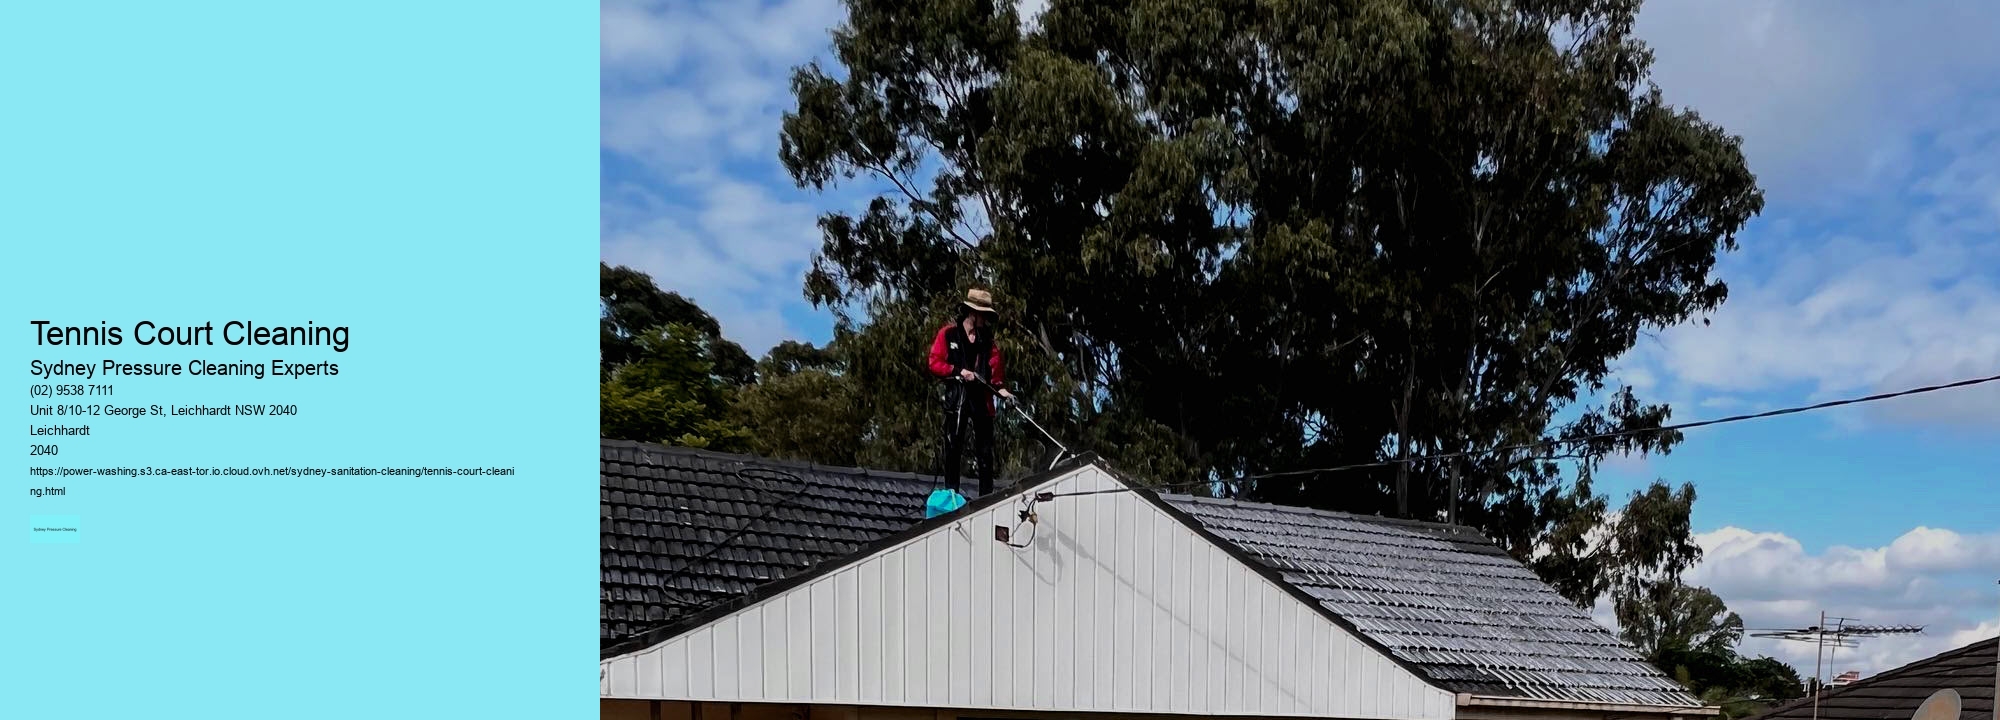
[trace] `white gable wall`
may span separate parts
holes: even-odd
[[[970,709],[1445,720],[1454,714],[1454,695],[1430,686],[1137,495],[1123,492],[1061,498],[1038,505],[1040,528],[1022,527],[1017,541],[1038,530],[1029,549],[1008,548],[992,539],[995,524],[1014,525],[1020,504],[1010,501],[886,550],[648,649],[603,661],[602,696],[610,698],[935,707]],[[1055,492],[1123,487],[1092,466],[1043,484]]]

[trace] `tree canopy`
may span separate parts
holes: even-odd
[[[715,375],[731,385],[744,385],[754,380],[754,365],[749,355],[737,344],[723,337],[720,322],[694,302],[676,292],[663,290],[647,275],[631,268],[600,263],[600,375],[607,378],[618,366],[635,361],[641,354],[639,343],[646,332],[672,324],[680,324],[699,334],[709,346],[711,369]]]
[[[1649,658],[1659,658],[1675,652],[1729,653],[1742,639],[1744,626],[1740,616],[1728,610],[1722,600],[1706,588],[1675,584],[1641,597],[1618,609],[1619,623],[1624,639]]]
[[[1756,715],[1781,702],[1803,696],[1806,689],[1795,669],[1771,657],[1746,658],[1735,650],[1745,631],[1742,619],[1709,589],[1668,581],[1634,583],[1617,593],[1614,603],[1621,636],[1654,665],[1689,688],[1706,703],[1720,706],[1725,719]]]
[[[705,447],[728,451],[748,450],[749,431],[730,417],[736,391],[755,379],[753,362],[741,347],[723,337],[719,323],[696,303],[675,292],[661,290],[650,277],[634,269],[600,263],[600,433],[602,437]]]
[[[1727,289],[1711,270],[1763,201],[1735,137],[1689,110],[1670,106],[1649,79],[1650,51],[1631,33],[1638,3],[1622,0],[1056,1],[1029,27],[1010,4],[979,0],[848,0],[846,21],[833,32],[834,66],[797,69],[779,157],[800,186],[821,190],[845,183],[881,192],[863,211],[826,213],[806,295],[840,317],[849,379],[878,411],[861,434],[894,449],[877,457],[919,468],[932,390],[912,369],[924,340],[966,284],[990,286],[1002,301],[1002,344],[1045,426],[1158,482],[1214,481],[1224,493],[1325,508],[1459,521],[1479,527],[1583,604],[1624,578],[1663,573],[1691,562],[1691,547],[1653,531],[1644,505],[1610,528],[1590,477],[1607,454],[1667,452],[1680,438],[1673,432],[1602,433],[1659,428],[1670,409],[1609,383],[1614,362],[1648,332],[1697,318],[1722,304]],[[1376,468],[1242,480],[1270,472],[1391,461]],[[1620,544],[1589,541],[1604,530],[1642,533]]]
[[[716,371],[717,342],[696,328],[679,322],[651,329],[631,341],[634,360],[614,368],[600,384],[600,434],[605,438],[627,439],[739,452],[748,449],[749,431],[728,419],[735,389]]]

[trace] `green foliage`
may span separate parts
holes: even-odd
[[[786,341],[772,348],[758,364],[758,382],[744,389],[736,403],[737,417],[753,432],[751,451],[761,456],[803,460],[836,465],[855,466],[868,413],[853,384],[843,375],[841,359],[829,348],[818,348],[806,343]]]
[[[601,262],[600,283],[600,378],[608,378],[618,366],[637,360],[642,352],[638,342],[641,336],[650,330],[677,323],[687,326],[705,336],[714,373],[733,385],[743,385],[753,381],[753,366],[750,356],[738,345],[722,337],[719,323],[692,301],[677,293],[660,290],[650,277],[639,271],[623,266],[613,267]]]
[[[1644,334],[1715,310],[1727,292],[1710,270],[1763,200],[1734,137],[1689,111],[1668,106],[1646,78],[1651,55],[1631,32],[1637,3],[1624,0],[1499,1],[1055,0],[1033,30],[1024,32],[1011,2],[851,0],[833,39],[839,70],[798,68],[779,156],[800,186],[822,189],[860,178],[884,192],[860,212],[829,212],[805,293],[842,319],[843,377],[868,407],[857,462],[921,469],[935,458],[934,386],[918,372],[922,346],[965,284],[991,286],[1003,301],[1001,342],[1047,428],[1157,481],[1189,481],[1543,442],[1561,452],[1515,452],[1239,484],[1234,490],[1263,500],[1441,520],[1449,507],[1497,540],[1584,606],[1620,582],[1677,574],[1674,527],[1651,527],[1646,505],[1614,529],[1588,478],[1607,453],[1669,451],[1679,434],[1658,432],[1558,445],[1595,432],[1658,428],[1670,411],[1606,383],[1610,365]],[[1592,536],[1631,533],[1616,553],[1595,550]]]
[[[1803,697],[1805,688],[1797,671],[1790,665],[1769,656],[1761,656],[1753,659],[1739,658],[1737,682],[1740,697],[1769,706],[1785,701]],[[1739,713],[1733,717],[1740,717],[1750,713]]]
[[[1657,659],[1672,653],[1724,654],[1728,652],[1741,640],[1744,628],[1740,616],[1728,610],[1722,600],[1707,589],[1675,583],[1642,595],[1620,597],[1616,610],[1622,636],[1646,657]]]
[[[754,364],[740,346],[722,337],[720,324],[708,313],[680,294],[660,289],[649,276],[631,268],[600,263],[600,432],[603,437],[736,451],[749,449],[749,431],[730,418],[736,390],[754,380]]]
[[[1680,575],[1701,558],[1701,551],[1691,538],[1691,515],[1696,493],[1691,485],[1684,484],[1677,490],[1658,480],[1642,492],[1635,492],[1608,530],[1605,541],[1596,551],[1603,574],[1601,585],[1611,593],[1621,626],[1631,621],[1635,632],[1660,629],[1651,624],[1664,621],[1650,615],[1656,612],[1681,609],[1675,603],[1685,600]],[[1657,632],[1633,643],[1645,648],[1680,639],[1671,632],[1663,636]],[[1723,646],[1734,645],[1736,638],[1730,638]]]
[[[600,407],[601,437],[634,440],[738,452],[748,448],[749,432],[726,418],[735,391],[728,381],[716,374],[715,352],[718,341],[692,325],[673,323],[646,332],[631,340],[632,359],[613,369],[601,384]]]
[[[820,369],[808,369],[786,375],[767,377],[740,393],[736,408],[743,425],[754,430],[751,451],[759,456],[804,460],[833,465],[855,466],[861,445],[866,413],[851,385],[838,375]]]
[[[1770,657],[1742,658],[1729,649],[1718,651],[1690,650],[1667,650],[1653,661],[1664,671],[1689,688],[1706,704],[1720,706],[1722,717],[1733,719],[1760,714],[1783,702],[1805,696],[1806,688],[1796,670],[1782,662]]]
[[[1722,600],[1707,588],[1682,585],[1675,579],[1661,579],[1632,584],[1614,592],[1614,603],[1622,637],[1657,667],[1686,686],[1706,703],[1720,706],[1726,719],[1756,715],[1783,701],[1801,697],[1805,691],[1797,672],[1786,664],[1769,657],[1743,658],[1734,649],[1743,636],[1744,626],[1738,614],[1729,611]]]
[[[760,379],[767,381],[809,371],[836,371],[840,366],[840,361],[830,348],[816,348],[812,344],[786,340],[773,347],[757,365],[757,373]]]

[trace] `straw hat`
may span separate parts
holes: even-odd
[[[998,314],[993,305],[992,295],[984,289],[975,288],[968,290],[964,304],[972,310],[992,314]]]

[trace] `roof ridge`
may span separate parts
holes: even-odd
[[[706,449],[627,440],[601,438],[601,447],[628,447],[651,453],[736,462],[757,466],[799,469],[836,474],[874,478],[931,481],[937,480],[937,476],[908,472],[822,464],[806,461],[783,459],[746,454],[728,453]]]
[[[1996,641],[2000,641],[2000,637],[1978,640],[1963,646],[1947,650],[1891,669],[1840,687],[1844,688],[1878,680],[1897,678],[1922,666],[1963,655],[1971,655],[1981,651],[1989,655],[1994,655]]]

